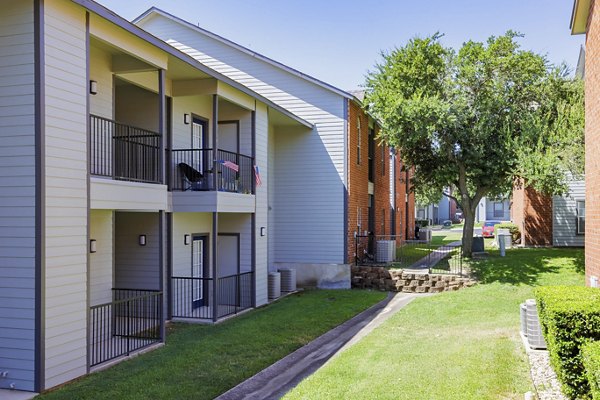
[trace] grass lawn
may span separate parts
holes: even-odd
[[[519,336],[519,304],[532,296],[533,287],[539,285],[584,285],[583,249],[509,249],[505,258],[498,257],[498,251],[492,251],[489,260],[470,263],[481,280],[481,284],[471,288],[417,299],[361,341],[333,360],[287,395],[285,399],[334,399],[350,398],[373,399],[438,399],[442,400],[485,399],[522,399],[524,393],[531,389],[527,359]]]
[[[312,290],[289,296],[271,305],[217,325],[172,324],[166,345],[159,349],[124,362],[108,370],[90,375],[62,388],[36,398],[37,399],[211,399],[227,390],[365,309],[385,298],[387,293],[352,290],[342,291]]]

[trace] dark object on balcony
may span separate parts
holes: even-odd
[[[182,187],[186,190],[202,190],[203,188],[204,175],[203,174],[186,163],[178,163],[178,167],[181,173],[182,181],[188,180],[186,181],[190,183],[186,187],[185,182],[182,182]]]

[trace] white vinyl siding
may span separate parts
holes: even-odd
[[[46,221],[45,342],[45,387],[49,388],[82,375],[86,373],[87,297],[87,220],[88,216],[87,181],[87,156],[86,107],[88,83],[86,77],[86,44],[85,11],[71,2],[64,0],[45,3],[45,105]]]
[[[569,193],[565,196],[553,196],[553,246],[570,246],[583,247],[585,238],[584,235],[577,234],[577,201],[585,201],[585,184],[584,180],[573,180],[569,182]]]
[[[111,210],[90,210],[90,239],[96,240],[96,252],[90,254],[90,274],[89,278],[90,296],[90,305],[92,306],[107,303],[112,301],[112,297],[114,262],[114,212]]]
[[[212,213],[173,213],[173,231],[172,235],[173,239],[172,260],[172,275],[179,277],[187,277],[191,276],[191,257],[192,253],[191,245],[185,245],[184,240],[184,235],[203,234],[208,235],[210,241],[212,237]],[[212,246],[209,242],[209,260],[212,260]]]
[[[113,75],[111,70],[112,58],[110,54],[93,46],[90,49],[90,80],[97,81],[97,94],[90,96],[90,113],[102,117],[109,119],[114,119],[113,90]]]
[[[16,389],[34,391],[35,281],[35,151],[34,66],[33,1],[9,0],[3,2],[0,17],[0,371],[8,371],[8,379],[0,379],[0,388],[7,388],[14,382]]]
[[[340,95],[206,35],[201,32],[160,15],[155,15],[142,21],[141,26],[197,60],[264,96],[273,102],[315,125],[313,130],[289,129],[283,126],[275,127],[276,150],[275,177],[276,193],[273,207],[276,220],[275,228],[277,232],[275,262],[326,263],[343,263],[345,251],[344,244],[344,163],[346,159],[344,128],[346,117],[344,113],[346,99]],[[260,169],[266,175],[266,165]],[[257,150],[263,151],[257,141]],[[257,198],[257,205],[262,200]]]
[[[260,228],[268,226],[268,193],[270,189],[268,184],[269,180],[270,172],[268,168],[268,110],[266,106],[258,102],[256,112],[256,154],[255,163],[259,168],[262,184],[256,188],[255,196],[256,206],[255,214],[256,244],[256,268],[255,272],[256,288],[256,307],[267,303],[268,299],[267,277],[268,271],[268,238],[264,236],[260,236]],[[267,236],[272,233],[267,232]]]
[[[219,213],[219,233],[236,233],[240,234],[240,270],[242,273],[251,271],[252,267],[251,252],[252,243],[251,236],[251,214],[231,213]],[[219,274],[223,277],[223,272]]]
[[[115,288],[160,290],[159,241],[159,213],[116,212],[115,217]],[[146,246],[139,245],[139,235],[146,235]]]

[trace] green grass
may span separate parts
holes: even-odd
[[[222,393],[370,306],[385,298],[386,293],[353,290],[341,291],[313,290],[291,295],[271,305],[217,325],[198,325],[176,324],[171,326],[166,345],[159,349],[124,362],[105,371],[90,375],[62,388],[39,397],[44,400],[71,399],[211,399]]]
[[[519,304],[528,298],[532,298],[534,286],[563,284],[584,285],[582,249],[518,249],[509,251],[503,259],[494,250],[487,261],[471,262],[471,266],[483,283],[472,288],[416,299],[365,338],[333,360],[287,395],[284,399],[330,399],[334,398],[389,399],[438,399],[442,400],[487,399],[522,399],[524,393],[531,389],[528,364],[519,335]]]

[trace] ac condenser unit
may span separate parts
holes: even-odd
[[[535,299],[526,300],[526,314],[527,336],[528,343],[531,348],[536,349],[546,349],[547,347],[541,330],[541,326],[539,321],[536,303]]]
[[[279,269],[281,276],[281,292],[292,292],[296,291],[296,270],[292,268],[287,269]]]
[[[273,300],[279,298],[281,295],[281,277],[279,272],[273,272],[268,274],[268,296],[269,300]]]
[[[395,240],[379,240],[376,244],[377,248],[376,249],[376,261],[382,263],[394,262],[395,256],[395,250],[396,244]]]

